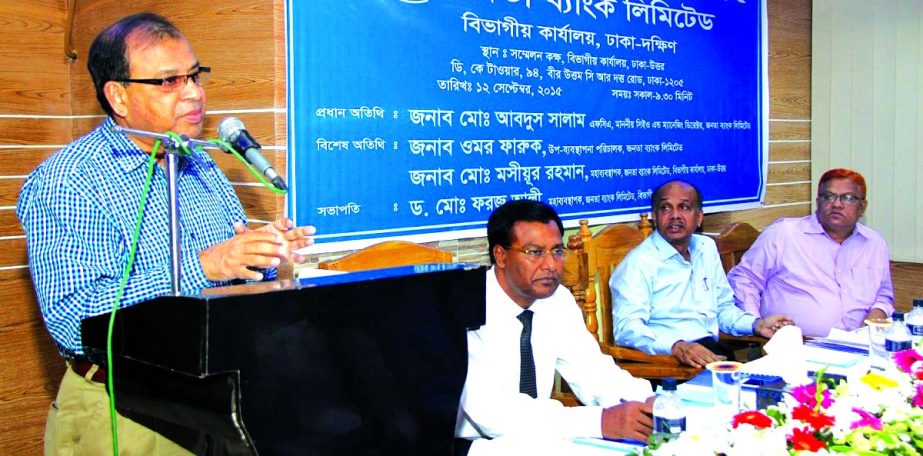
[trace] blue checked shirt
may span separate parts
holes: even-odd
[[[149,156],[123,135],[112,131],[115,122],[108,117],[103,124],[50,157],[28,176],[18,199],[17,214],[26,232],[30,270],[45,323],[65,358],[83,354],[80,329],[80,320],[111,310],[128,257],[138,209],[147,173]],[[234,236],[233,222],[246,220],[241,204],[229,182],[206,152],[195,152],[181,161],[178,182],[182,259],[181,290],[186,293],[229,283],[209,281],[204,275],[198,256],[198,252]],[[165,169],[157,164],[144,210],[135,262],[121,300],[122,308],[171,292],[167,181]]]

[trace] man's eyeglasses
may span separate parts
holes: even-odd
[[[127,83],[136,83],[160,86],[161,90],[166,93],[171,93],[181,90],[186,87],[187,83],[191,80],[196,86],[201,86],[207,82],[211,71],[211,67],[199,67],[191,73],[183,75],[175,75],[162,78],[140,79],[125,79],[113,80],[114,82]]]
[[[552,259],[559,261],[564,260],[570,251],[562,247],[557,247],[549,249],[527,248],[518,248],[510,246],[512,247],[504,247],[505,250],[518,252],[524,255],[531,261],[540,261],[547,255],[551,255]]]
[[[864,200],[865,199],[855,194],[849,193],[841,194],[837,194],[830,192],[826,192],[819,195],[819,199],[826,204],[832,204],[839,199],[843,204],[848,205],[855,205]]]

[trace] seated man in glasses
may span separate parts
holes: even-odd
[[[613,334],[616,343],[652,354],[671,355],[683,364],[698,368],[722,359],[733,359],[732,350],[718,340],[719,330],[732,335],[761,335],[770,338],[778,328],[792,322],[785,315],[773,315],[759,318],[737,309],[713,239],[694,233],[704,220],[701,191],[688,182],[673,180],[662,185],[653,192],[651,203],[656,231],[628,254],[616,269],[609,283],[612,298]]]
[[[201,134],[206,115],[205,79],[209,69],[201,65],[189,42],[172,23],[157,15],[146,13],[125,17],[99,33],[90,47],[87,63],[99,103],[107,115],[101,125],[52,155],[27,177],[18,201],[17,214],[26,232],[30,271],[44,321],[68,367],[48,417],[45,436],[45,454],[107,454],[113,450],[104,369],[85,359],[81,337],[81,319],[111,311],[119,295],[121,306],[128,306],[172,292],[166,185],[167,177],[162,166],[150,166],[151,153],[160,164],[164,156],[151,137],[121,135],[112,129],[116,126],[160,134],[168,132],[195,138]],[[304,260],[293,252],[312,243],[313,227],[296,228],[287,217],[255,230],[247,229],[244,210],[229,181],[205,151],[195,151],[182,159],[176,185],[182,203],[177,218],[182,228],[181,291],[190,292],[243,280],[271,279],[282,262]],[[119,444],[123,454],[189,454],[184,449],[164,437],[122,416],[117,416]],[[134,238],[139,239],[132,267],[128,268]],[[136,223],[141,227],[138,235],[134,235]]]
[[[766,227],[736,267],[727,274],[739,307],[754,315],[764,315],[783,312],[792,316],[806,336],[827,336],[831,328],[851,330],[862,326],[866,318],[888,318],[893,311],[893,288],[891,279],[889,249],[880,234],[858,222],[867,207],[865,180],[861,174],[847,169],[832,169],[823,174],[819,182],[815,214],[800,218],[783,218]]]
[[[581,310],[570,292],[560,283],[564,268],[563,224],[553,208],[543,203],[529,200],[515,200],[501,205],[489,217],[487,231],[491,269],[486,272],[486,324],[468,331],[468,372],[460,404],[456,432],[456,454],[478,453],[521,454],[537,448],[536,454],[555,454],[548,446],[572,437],[600,437],[646,441],[652,430],[652,390],[648,380],[638,379],[616,366],[612,358],[601,353],[598,343],[585,327]],[[556,369],[568,383],[585,406],[566,407],[551,398]]]

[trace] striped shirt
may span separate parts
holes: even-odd
[[[149,156],[125,136],[112,130],[116,123],[109,117],[104,123],[51,156],[27,177],[17,203],[17,214],[26,232],[29,266],[44,321],[64,357],[80,356],[82,352],[80,320],[111,310],[128,257],[138,210],[147,173]],[[205,276],[198,258],[198,252],[234,236],[233,222],[246,220],[241,204],[229,182],[206,152],[199,151],[180,160],[178,184],[182,261],[181,290],[185,293],[229,283],[209,281]],[[135,262],[121,300],[121,306],[127,306],[171,292],[167,176],[163,166],[155,166],[142,220]]]

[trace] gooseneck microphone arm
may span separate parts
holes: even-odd
[[[212,142],[193,139],[189,138],[184,135],[179,135],[175,136],[127,128],[119,126],[113,126],[112,130],[126,135],[151,138],[160,140],[163,144],[168,153],[185,148],[196,147],[224,150],[221,146]],[[181,139],[178,142],[177,138]]]
[[[192,147],[214,148],[224,150],[218,145],[211,142],[192,139],[184,136],[162,134],[127,128],[119,126],[114,126],[113,131],[126,135],[150,138],[160,140],[164,146],[166,166],[168,201],[168,216],[170,243],[170,257],[171,291],[174,296],[181,296],[181,279],[182,275],[181,264],[181,230],[179,220],[179,204],[177,186],[179,159],[181,155],[178,151]]]

